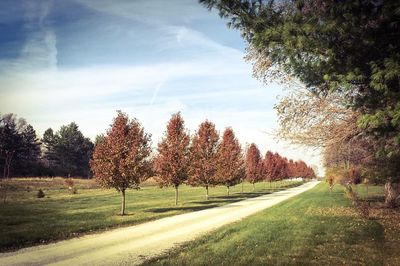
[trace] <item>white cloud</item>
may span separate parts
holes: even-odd
[[[264,132],[273,130],[276,126],[276,116],[271,104],[280,89],[276,84],[266,88],[251,78],[251,66],[243,62],[243,52],[221,44],[186,26],[176,25],[173,14],[186,16],[184,10],[192,10],[194,4],[182,0],[179,5],[166,5],[161,8],[154,8],[155,1],[124,2],[120,5],[115,5],[109,1],[84,1],[90,8],[154,25],[166,33],[161,46],[166,52],[178,48],[180,59],[160,61],[150,64],[139,62],[134,64],[83,66],[77,66],[66,69],[57,67],[57,37],[52,29],[45,24],[44,20],[51,8],[51,2],[41,8],[30,6],[30,21],[39,25],[40,30],[32,31],[22,49],[20,58],[15,60],[0,61],[0,113],[13,112],[26,119],[42,134],[49,126],[56,130],[62,125],[73,121],[77,122],[84,134],[93,138],[98,134],[105,132],[115,115],[115,111],[119,109],[140,120],[148,132],[153,134],[154,145],[160,140],[166,124],[172,113],[181,111],[189,129],[193,134],[200,123],[206,119],[213,121],[222,134],[225,127],[232,126],[244,147],[246,143],[255,142],[264,154],[268,150],[276,151],[289,158],[300,159],[319,165],[319,153],[278,142]],[[193,20],[204,15],[196,11]],[[178,11],[177,6],[185,8]]]
[[[27,32],[26,40],[20,52],[20,58],[8,60],[0,60],[0,69],[6,69],[10,72],[17,72],[41,68],[48,69],[53,69],[57,67],[57,38],[52,28],[50,27],[44,22],[52,7],[52,1],[41,1],[37,2],[26,2],[24,6],[24,12],[25,22],[24,27]]]
[[[197,1],[180,0],[167,0],[153,1],[143,0],[145,1],[138,0],[132,1],[116,0],[112,1],[104,0],[98,0],[94,1],[90,0],[77,0],[81,3],[92,9],[102,12],[152,25],[170,24],[185,22],[198,19],[205,19],[209,18],[206,8],[199,8],[199,5]]]

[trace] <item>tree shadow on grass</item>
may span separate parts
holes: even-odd
[[[243,198],[244,199],[248,198],[252,198],[265,195],[270,194],[271,194],[271,191],[267,191],[263,192],[262,191],[258,192],[247,192],[241,193],[241,195]]]
[[[244,199],[245,198],[240,198],[224,199],[220,199],[217,197],[213,197],[213,200],[209,200],[199,201],[192,202],[192,203],[197,204],[207,205],[214,204],[226,203],[227,204],[239,201]]]
[[[171,211],[198,211],[211,208],[218,207],[218,205],[214,204],[212,205],[193,206],[189,206],[185,207],[184,206],[180,207],[176,207],[160,208],[155,208],[146,210],[146,212],[161,213],[163,213]]]
[[[199,204],[203,204],[203,205],[219,203],[227,203],[225,204],[233,203],[251,198],[253,198],[265,195],[271,194],[271,191],[267,191],[263,192],[259,192],[250,192],[238,193],[234,195],[226,196],[228,195],[222,196],[216,196],[212,197],[211,196],[209,200],[200,201],[196,201],[192,203]]]
[[[365,199],[365,200],[369,202],[370,203],[383,203],[384,201],[384,196],[370,196]]]
[[[257,191],[251,192],[235,193],[234,195],[226,196],[228,195],[218,196],[213,196],[208,199],[210,200],[194,201],[190,203],[197,204],[201,206],[189,206],[161,208],[154,208],[146,210],[146,212],[161,213],[172,211],[197,211],[217,207],[223,204],[228,204],[237,202],[248,199],[255,198],[261,196],[270,194],[274,192],[280,191],[285,189],[277,189],[273,191],[270,189],[263,191]]]

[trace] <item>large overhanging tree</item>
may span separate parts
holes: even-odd
[[[208,9],[216,8],[222,17],[228,19],[231,27],[239,29],[249,44],[248,59],[254,63],[254,74],[259,78],[266,80],[272,78],[292,78],[301,82],[304,87],[318,97],[329,97],[333,94],[340,95],[345,107],[356,112],[354,124],[359,128],[359,136],[373,140],[375,153],[377,160],[387,162],[386,167],[376,167],[383,170],[377,173],[390,183],[398,187],[400,174],[397,168],[400,150],[400,6],[399,0],[375,1],[371,0],[359,1],[311,0],[280,1],[263,0],[199,0]]]

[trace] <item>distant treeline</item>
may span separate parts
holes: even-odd
[[[56,133],[50,128],[46,130],[41,138],[38,137],[33,127],[22,118],[18,118],[15,114],[0,115],[0,166],[2,178],[22,176],[60,176],[67,177],[71,176],[89,178],[93,175],[90,164],[95,145],[105,140],[106,135],[98,135],[94,144],[89,138],[85,137],[79,129],[77,124],[73,122],[67,125],[63,125]],[[278,180],[290,177],[315,177],[314,171],[302,161],[294,161],[268,151],[263,160],[256,145],[252,144],[248,148],[248,153],[246,157],[247,165],[254,169],[247,174],[250,183],[254,183],[265,179],[272,180]],[[221,160],[226,164],[236,148],[238,160],[243,160],[242,150],[231,129],[227,129],[220,144],[218,133],[213,129],[215,141],[213,150],[227,142],[226,154]],[[238,177],[245,174],[243,162],[238,165],[231,161],[219,175],[226,176],[226,186],[234,185],[245,177]],[[156,156],[155,161],[151,163],[150,172],[159,174],[160,162],[160,156]],[[169,165],[166,169],[167,173],[160,173],[169,175],[172,170]],[[185,140],[189,146],[190,137],[188,134]],[[163,151],[159,149],[163,144],[159,144],[158,153]],[[232,140],[224,140],[231,135]],[[215,165],[214,159],[208,163]],[[149,155],[153,152],[149,146]],[[105,173],[107,169],[103,169],[100,173]],[[181,143],[171,145],[178,147]],[[204,143],[196,146],[204,147]],[[192,140],[196,142],[196,135]],[[203,175],[203,168],[199,175]],[[203,137],[208,140],[210,136]],[[235,147],[231,144],[237,142]],[[199,160],[203,166],[204,161]],[[214,128],[213,123],[209,124]],[[113,149],[109,148],[107,152]],[[191,151],[192,155],[196,153]]]
[[[93,150],[94,146],[90,139],[85,137],[74,122],[63,126],[56,133],[50,128],[46,130],[41,138],[38,137],[33,127],[22,118],[18,118],[15,114],[0,115],[0,166],[1,172],[3,178],[17,176],[69,176],[90,177],[91,173],[89,163]]]

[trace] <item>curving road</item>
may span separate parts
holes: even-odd
[[[22,249],[16,252],[0,253],[0,265],[121,265],[130,265],[139,264],[146,259],[160,254],[177,245],[204,234],[224,225],[234,222],[279,203],[314,187],[319,181],[312,181],[301,186],[262,196],[210,209],[173,216],[134,226],[112,230],[107,232],[80,237],[51,244]]]

